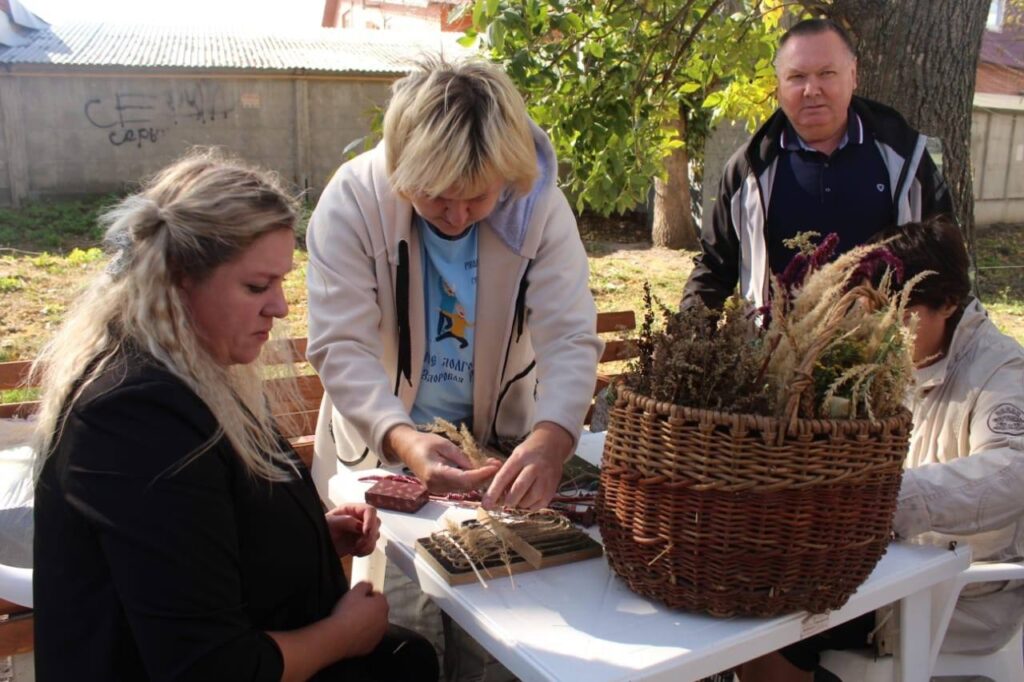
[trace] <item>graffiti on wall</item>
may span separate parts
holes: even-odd
[[[108,140],[114,147],[132,143],[138,148],[158,142],[170,128],[182,122],[193,122],[205,125],[228,118],[235,108],[234,103],[229,102],[222,88],[216,83],[197,82],[191,85],[170,90],[160,94],[147,94],[128,92],[117,92],[111,97],[89,99],[85,102],[84,113],[89,122],[96,128],[107,131]]]

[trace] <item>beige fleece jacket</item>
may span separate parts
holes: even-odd
[[[337,470],[339,460],[360,468],[378,465],[383,436],[396,424],[412,424],[409,416],[421,375],[425,344],[423,277],[419,237],[411,204],[394,193],[386,176],[383,144],[341,166],[319,200],[308,229],[309,359],[326,387],[317,429],[313,472],[320,494],[326,497],[328,480]],[[539,421],[551,421],[578,435],[591,398],[603,343],[596,334],[596,310],[588,284],[588,262],[573,215],[551,172],[544,187],[535,188],[529,220],[517,251],[485,220],[480,225],[476,331],[474,351],[473,428],[477,441],[487,443],[494,437],[526,436]],[[401,320],[403,305],[408,317],[411,371],[399,377]],[[406,252],[408,280],[407,295],[401,290],[400,252]],[[523,323],[517,321],[517,299],[524,286]],[[554,155],[547,137],[537,137],[547,154]]]

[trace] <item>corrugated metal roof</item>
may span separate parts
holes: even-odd
[[[1012,24],[1007,26],[1000,32],[988,30],[984,31],[979,61],[983,63],[991,63],[1018,69],[1024,68],[1024,32]]]
[[[407,71],[409,62],[421,54],[442,52],[449,56],[463,55],[467,51],[456,43],[459,34],[430,32],[364,31],[322,28],[283,30],[272,35],[267,29],[247,32],[243,29],[204,26],[171,26],[77,23],[52,26],[32,33],[30,44],[0,49],[0,64],[131,67],[152,67],[206,69],[308,70],[330,72],[401,73]]]

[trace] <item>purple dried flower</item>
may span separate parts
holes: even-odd
[[[896,284],[903,284],[905,275],[904,264],[901,259],[894,254],[884,246],[881,250],[881,260],[893,271],[894,279]]]
[[[833,232],[828,234],[821,243],[816,248],[811,256],[810,266],[812,270],[817,270],[833,258],[840,240],[838,234]]]
[[[904,277],[904,266],[901,260],[885,247],[877,247],[864,255],[851,275],[850,280],[851,286],[855,286],[865,281],[875,281],[886,266],[893,271],[894,280],[896,284],[902,284]]]
[[[783,272],[777,279],[780,286],[788,293],[790,293],[801,286],[810,270],[811,262],[806,254],[802,253],[797,253],[791,260]]]

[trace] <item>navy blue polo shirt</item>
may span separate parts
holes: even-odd
[[[788,121],[779,141],[781,148],[771,192],[765,232],[770,270],[775,273],[782,272],[795,253],[783,245],[783,241],[801,232],[814,231],[824,236],[832,232],[839,234],[838,253],[844,252],[864,243],[878,231],[888,226],[893,221],[893,204],[889,175],[871,131],[866,130],[860,117],[851,109],[849,113],[847,130],[837,149],[830,156],[813,149],[802,141]]]

